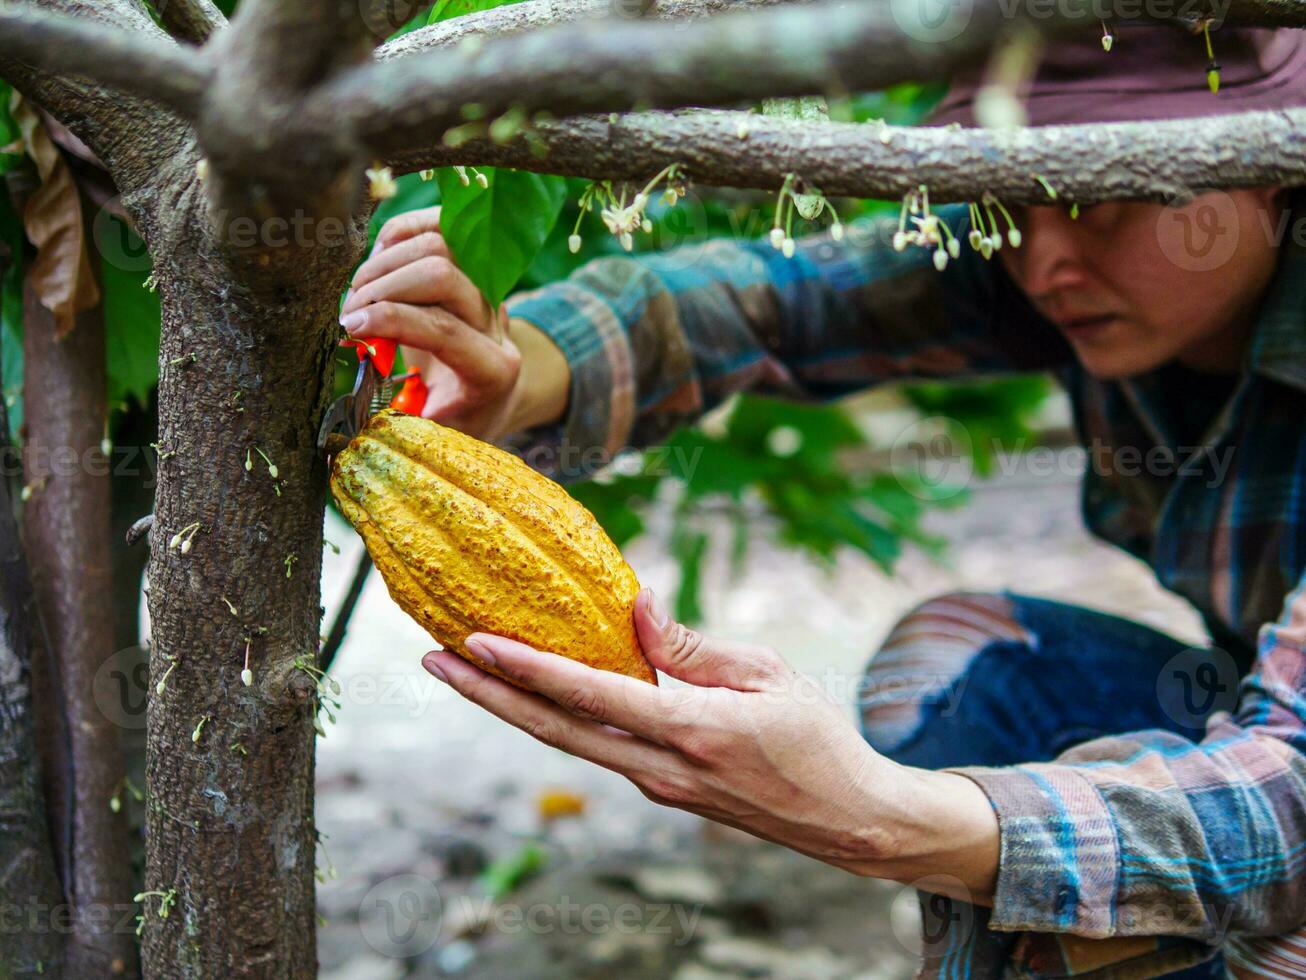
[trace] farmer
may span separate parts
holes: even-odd
[[[1063,201],[1011,210],[1022,241],[987,260],[968,248],[937,272],[930,249],[894,249],[895,221],[801,241],[791,259],[765,241],[713,241],[696,257],[604,258],[492,315],[469,280],[451,263],[433,209],[393,219],[355,280],[341,321],[354,336],[398,338],[432,387],[425,414],[490,440],[524,432],[560,477],[625,446],[653,443],[741,389],[829,399],[884,381],[1051,369],[1071,396],[1079,438],[1090,451],[1081,502],[1090,531],[1150,563],[1159,581],[1203,613],[1213,646],[1197,651],[1159,630],[1083,608],[1010,594],[947,595],[927,602],[897,625],[871,663],[860,695],[860,729],[772,649],[706,638],[674,622],[652,593],[640,595],[634,619],[648,660],[689,687],[659,688],[591,669],[502,638],[479,635],[466,644],[529,690],[509,685],[444,651],[426,655],[425,668],[470,699],[548,743],[626,775],[652,800],[689,810],[850,870],[922,887],[927,975],[1137,976],[1306,975],[1306,720],[1306,302],[1306,219],[1281,188],[1204,193],[1184,206],[1110,202],[1072,212]],[[1218,96],[1209,92],[1201,39],[1165,28],[1123,29],[1113,49],[1069,43],[1050,50],[1026,98],[1031,125],[1179,118],[1306,103],[1306,42],[1300,33],[1221,29],[1216,36],[1222,75]],[[974,82],[956,83],[939,118],[970,123]],[[964,207],[937,209],[964,242],[970,229]]]

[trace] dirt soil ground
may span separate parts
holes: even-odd
[[[319,749],[318,806],[326,879],[319,891],[321,975],[332,980],[383,980],[402,977],[534,978],[784,978],[790,980],[908,977],[914,969],[916,905],[910,889],[855,877],[680,812],[656,807],[619,777],[545,747],[461,700],[420,670],[419,657],[433,646],[422,630],[391,603],[378,576],[370,578],[334,672],[342,686],[343,709]],[[1190,607],[1159,589],[1143,565],[1086,537],[1077,514],[1079,454],[1069,449],[1036,473],[1026,458],[1007,460],[993,480],[973,484],[973,501],[930,522],[951,543],[943,563],[910,553],[889,578],[855,553],[844,555],[831,573],[771,541],[769,525],[759,515],[746,574],[732,581],[722,547],[705,585],[706,633],[769,643],[847,702],[868,656],[900,616],[926,597],[955,589],[1007,589],[1085,604],[1137,618],[1198,643],[1203,631]],[[642,582],[668,594],[676,580],[675,565],[660,544],[665,514],[627,552]],[[340,601],[361,544],[333,514],[327,536],[343,553],[328,556],[325,589],[329,611]],[[478,877],[488,863],[514,861],[539,868],[493,902]],[[583,813],[544,820],[539,800],[550,792],[556,807],[580,797]]]

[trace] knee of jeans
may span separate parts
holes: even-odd
[[[929,599],[909,612],[894,626],[864,671],[857,699],[862,734],[873,748],[890,757],[918,734],[928,710],[943,709],[978,654],[998,642],[1031,642],[1031,636],[1017,617],[1016,604],[1009,595],[955,591]]]

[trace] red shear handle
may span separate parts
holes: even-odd
[[[383,378],[388,378],[392,372],[397,350],[397,342],[391,339],[378,338],[345,341],[355,347],[360,362],[365,358],[370,358],[377,370]]]
[[[429,390],[419,374],[412,374],[405,381],[400,391],[395,395],[390,404],[391,408],[407,414],[420,416],[425,406]]]

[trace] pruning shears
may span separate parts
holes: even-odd
[[[345,345],[355,347],[359,362],[355,382],[350,392],[334,400],[328,408],[319,429],[317,448],[332,457],[361,431],[371,416],[387,406],[411,414],[420,414],[426,400],[428,389],[416,371],[396,378],[391,377],[397,350],[397,342],[387,339],[346,340]],[[395,384],[402,381],[404,385],[398,395],[392,394]]]

